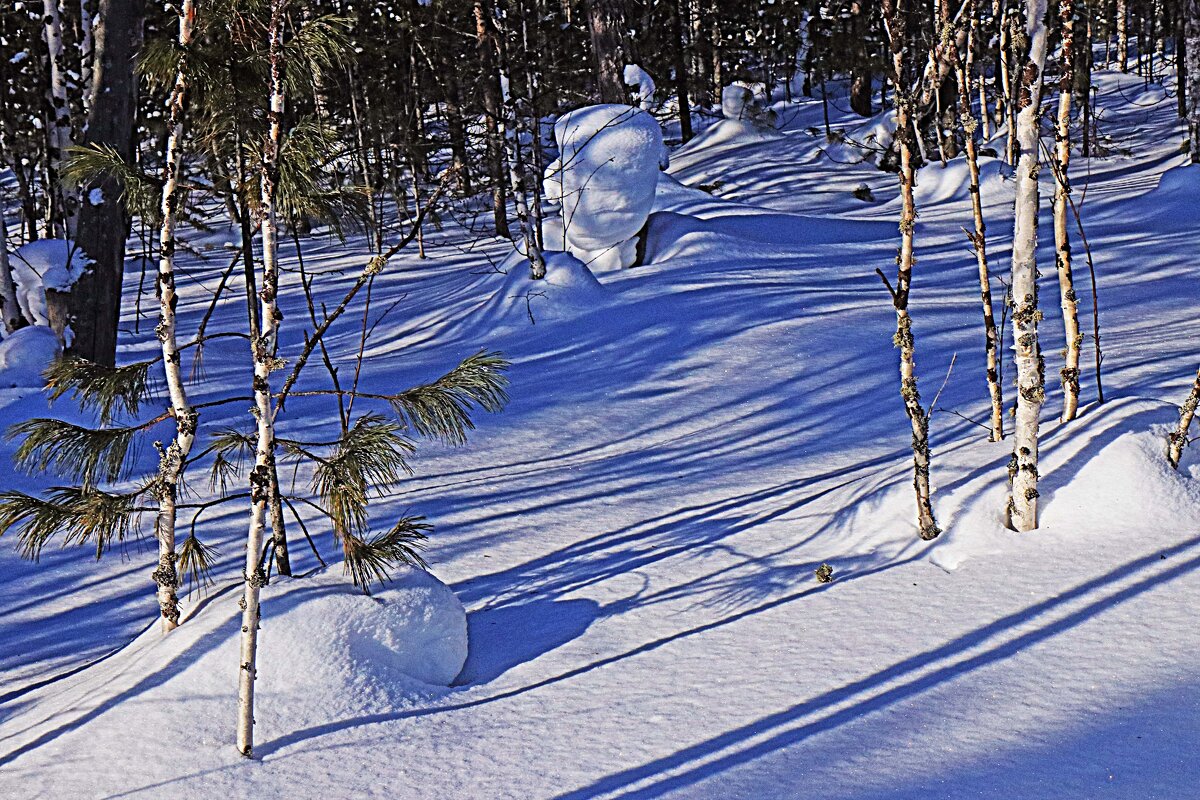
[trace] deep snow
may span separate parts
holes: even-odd
[[[1048,218],[1042,221],[1043,331],[1050,391],[1043,418],[1043,529],[1017,536],[1001,526],[1009,443],[990,444],[979,426],[987,407],[975,266],[960,226],[970,224],[969,205],[950,174],[922,170],[913,307],[921,388],[928,403],[943,384],[932,426],[934,505],[946,534],[930,544],[916,539],[907,433],[891,344],[895,316],[874,268],[890,269],[897,244],[894,176],[827,157],[819,101],[782,107],[783,137],[694,149],[659,182],[642,267],[602,275],[589,303],[561,303],[534,324],[497,297],[519,279],[489,267],[508,255],[496,241],[467,248],[458,230],[428,236],[429,261],[401,260],[375,283],[379,306],[406,298],[369,345],[365,390],[425,380],[479,347],[502,349],[514,362],[509,409],[482,419],[467,449],[425,446],[414,461],[418,474],[376,512],[420,511],[437,524],[428,559],[466,607],[470,649],[453,689],[415,688],[387,672],[388,659],[350,654],[343,676],[383,688],[290,692],[285,633],[291,598],[336,591],[327,581],[277,581],[265,596],[258,762],[242,761],[231,746],[236,656],[217,656],[234,613],[243,510],[235,505],[202,520],[201,535],[221,549],[221,584],[187,609],[190,621],[165,640],[152,630],[151,545],[135,542],[96,565],[85,551],[49,551],[33,566],[0,540],[0,793],[10,796],[504,798],[936,798],[1191,797],[1200,781],[1193,743],[1200,732],[1200,632],[1193,620],[1200,593],[1200,457],[1189,451],[1180,474],[1166,469],[1162,435],[1196,370],[1195,237],[1200,181],[1182,158],[1172,98],[1143,92],[1133,75],[1098,79],[1107,159],[1076,159],[1073,174],[1100,280],[1106,404],[1096,405],[1093,375],[1085,370],[1082,418],[1058,424],[1057,351],[1061,346]],[[339,296],[367,249],[324,242],[304,254],[328,298]],[[245,383],[242,349],[213,344],[198,401]],[[1011,195],[984,187],[994,275],[1005,276]],[[210,301],[204,286],[182,283],[181,313],[194,324]],[[327,407],[290,403],[284,428],[325,423]],[[5,420],[38,413],[36,392],[0,396]],[[285,296],[285,351],[300,342],[301,297]],[[152,322],[142,322],[124,356],[152,351]],[[341,354],[357,349],[357,331],[346,325],[330,341]],[[224,264],[191,262],[209,288]],[[233,326],[242,302],[235,294],[220,306]],[[812,571],[828,561],[836,580],[818,585]],[[862,183],[878,200],[867,204],[852,195]],[[298,567],[311,568],[311,555],[296,546]],[[838,112],[839,129],[863,124]]]

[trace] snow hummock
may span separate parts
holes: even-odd
[[[623,80],[626,85],[634,89],[635,100],[641,109],[651,112],[654,108],[654,96],[656,89],[656,84],[649,74],[637,64],[629,64],[624,66]]]
[[[544,232],[547,249],[568,251],[595,270],[616,269],[633,265],[637,238],[652,208],[660,170],[669,165],[669,157],[658,122],[647,112],[617,103],[584,107],[564,114],[554,126],[554,135],[561,157],[546,168],[545,191],[548,202],[558,205],[557,224],[550,218]]]
[[[553,320],[573,318],[584,312],[591,310],[604,301],[604,289],[587,265],[571,253],[559,251],[547,251],[542,254],[545,262],[545,274],[542,279],[532,280],[529,261],[521,253],[514,253],[500,265],[500,269],[507,272],[500,287],[494,293],[485,313],[488,318],[503,322],[539,324]]]
[[[34,325],[21,328],[8,335],[0,344],[0,388],[36,388],[44,385],[43,372],[62,352],[62,345],[57,336],[50,328],[42,325]]]
[[[43,239],[22,245],[12,255],[10,263],[17,290],[17,298],[24,317],[37,325],[48,325],[45,291],[49,289],[68,293],[91,262],[71,241],[60,239]]]

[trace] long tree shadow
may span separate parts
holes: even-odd
[[[587,786],[559,795],[555,800],[583,800],[611,794],[624,798],[651,798],[694,785],[724,771],[798,743],[814,735],[828,731],[933,688],[950,679],[1013,656],[1031,646],[1081,624],[1108,609],[1200,568],[1200,556],[1194,556],[1097,598],[1078,609],[980,653],[956,659],[992,639],[1078,599],[1084,598],[1136,573],[1143,572],[1169,558],[1184,554],[1200,545],[1200,537],[1194,537],[1171,548],[1135,559],[1058,595],[998,619],[931,650],[903,660],[863,678],[674,753],[600,779]],[[859,697],[853,704],[803,723],[804,719]],[[777,732],[753,744],[737,749],[751,739],[773,732]],[[908,678],[886,690],[882,688],[891,681]],[[653,783],[633,789],[635,783],[653,779]],[[704,760],[723,751],[730,751],[712,760]],[[663,777],[664,773],[680,769],[684,771]],[[932,666],[931,672],[916,673]]]

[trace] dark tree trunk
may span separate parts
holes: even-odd
[[[693,136],[690,105],[688,91],[688,76],[686,52],[686,44],[683,31],[683,11],[682,4],[685,0],[676,0],[672,16],[672,36],[674,47],[674,59],[675,83],[677,96],[682,142],[687,143]]]
[[[94,263],[91,271],[82,276],[66,299],[74,337],[70,352],[105,365],[114,365],[121,301],[125,246],[132,221],[120,199],[122,188],[115,180],[105,179],[84,188],[75,241]],[[113,148],[129,163],[133,163],[136,149],[134,140],[137,88],[134,72],[135,61],[141,46],[145,0],[100,0],[97,17],[92,95],[96,100],[91,110],[84,139],[84,145],[105,145]],[[102,201],[94,205],[90,199],[98,189]]]
[[[478,58],[480,63],[480,78],[483,84],[482,91],[485,113],[488,171],[492,186],[494,222],[497,236],[509,236],[507,212],[506,173],[504,162],[503,144],[500,131],[500,120],[502,101],[497,62],[498,56],[489,6],[481,0],[474,2]]]
[[[623,33],[625,29],[625,13],[621,0],[588,0],[588,15],[589,29],[596,66],[596,81],[599,100],[603,103],[627,103],[627,94],[623,76],[627,53],[627,48],[623,40]]]

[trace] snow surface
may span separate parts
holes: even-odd
[[[62,352],[62,345],[57,336],[50,328],[38,324],[17,329],[0,343],[0,388],[41,388],[45,383],[42,374]]]
[[[932,426],[934,505],[945,534],[921,543],[913,525],[909,430],[897,388],[893,309],[874,268],[895,269],[897,179],[866,164],[836,164],[827,157],[820,101],[801,100],[781,114],[783,138],[695,150],[657,184],[642,268],[599,274],[600,296],[532,324],[518,313],[493,314],[498,296],[525,268],[496,271],[512,250],[499,241],[476,243],[454,228],[428,233],[426,261],[409,254],[375,280],[378,309],[405,298],[369,343],[363,389],[380,391],[425,380],[479,347],[502,349],[514,362],[509,409],[483,418],[466,449],[422,448],[410,483],[372,506],[382,515],[418,510],[437,525],[428,558],[466,608],[470,650],[453,688],[423,687],[398,676],[334,696],[296,687],[286,654],[264,652],[257,761],[242,761],[231,747],[236,655],[217,655],[235,621],[245,509],[232,506],[201,519],[199,535],[219,548],[218,585],[165,641],[151,630],[153,544],[138,539],[96,564],[87,550],[48,550],[34,566],[0,539],[0,793],[16,797],[710,798],[717,800],[984,798],[1189,798],[1200,783],[1194,743],[1200,735],[1200,536],[1200,447],[1192,445],[1178,474],[1163,467],[1163,433],[1196,374],[1199,316],[1194,249],[1200,182],[1188,180],[1173,99],[1132,108],[1142,77],[1101,73],[1095,83],[1105,158],[1073,159],[1072,178],[1098,271],[1107,403],[1097,404],[1093,372],[1084,369],[1082,417],[1059,424],[1057,292],[1047,203],[1042,218],[1043,344],[1050,381],[1043,421],[1043,528],[1027,535],[1007,532],[1001,520],[1010,442],[988,443],[976,262],[968,251],[969,201],[923,169],[912,306],[923,397],[938,395]],[[372,249],[368,241],[309,243],[305,256],[322,301],[336,301]],[[305,577],[266,588],[262,641],[306,646],[297,660],[342,657],[280,633],[294,603],[332,590]],[[198,403],[244,387],[244,343],[214,341],[194,397]],[[225,257],[182,259],[200,282],[180,282],[182,322],[193,326],[207,309]],[[1010,255],[1012,196],[983,191],[993,269],[1002,278]],[[280,433],[329,424],[331,405],[295,398]],[[0,416],[9,421],[46,412],[38,397],[0,395]],[[152,320],[122,341],[125,360],[155,352]],[[352,324],[330,332],[335,355],[357,352],[359,332]],[[389,676],[390,652],[339,675]],[[213,321],[237,329],[243,301],[230,295]],[[1076,270],[1085,330],[1090,328],[1090,291],[1082,256]],[[281,296],[286,321],[305,319],[304,298],[294,290]],[[284,323],[281,357],[301,345],[301,325]],[[859,127],[835,93],[834,130]],[[205,424],[239,423],[244,409],[209,411]],[[299,570],[315,565],[303,544],[292,549]],[[307,629],[314,639],[337,627],[336,616]],[[865,182],[880,202],[862,203],[851,192]],[[834,567],[832,584],[812,578],[821,562]],[[13,475],[12,487],[42,485]]]
[[[642,110],[649,111],[654,111],[654,97],[656,89],[656,84],[650,75],[637,64],[629,64],[624,66],[623,75],[623,82],[634,90],[634,99]]]
[[[559,205],[557,226],[552,220],[545,234],[548,249],[569,251],[595,271],[624,268],[633,264],[636,248],[635,238],[644,225],[654,201],[659,171],[669,165],[669,157],[658,122],[645,111],[616,103],[584,107],[561,116],[553,128],[560,157],[546,168],[545,191],[548,202]]]

